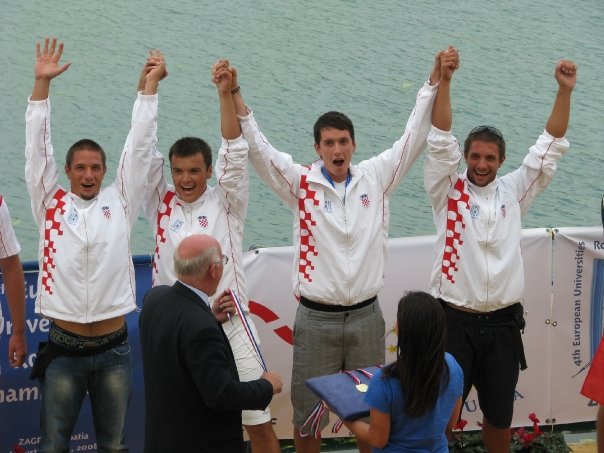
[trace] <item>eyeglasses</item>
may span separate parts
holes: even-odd
[[[482,125],[484,126],[478,126],[472,129],[468,135],[469,137],[475,135],[479,134],[483,132],[487,131],[492,134],[499,139],[503,140],[503,136],[502,134],[497,128],[490,126]]]
[[[229,257],[225,255],[223,255],[221,261],[223,265],[226,265],[229,261]]]

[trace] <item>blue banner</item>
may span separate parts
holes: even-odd
[[[8,340],[12,327],[6,300],[3,279],[0,273],[0,298],[4,320],[0,329],[0,453],[15,453],[36,452],[40,441],[39,422],[39,414],[41,399],[38,381],[29,378],[39,342],[47,340],[50,322],[34,313],[34,306],[37,289],[38,262],[28,262],[24,264],[26,292],[26,337],[28,345],[28,354],[24,366],[17,369],[11,368],[8,363]],[[133,367],[133,392],[126,425],[126,440],[132,452],[143,451],[144,433],[144,394],[142,364],[140,349],[138,321],[138,310],[127,316],[130,346],[132,351]],[[89,399],[86,399],[82,409],[72,437],[71,452],[97,452]],[[142,298],[151,285],[151,256],[146,256],[134,257],[137,288],[137,306],[142,307]]]

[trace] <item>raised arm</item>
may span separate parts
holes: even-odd
[[[461,160],[461,151],[458,142],[451,133],[452,119],[451,102],[450,97],[453,72],[459,68],[459,54],[454,47],[449,46],[447,50],[440,52],[437,56],[440,63],[440,82],[432,113],[432,127],[427,138],[428,150],[424,164],[424,186],[432,205],[435,210],[441,209],[443,204],[447,202],[447,195],[453,183],[453,177]]]
[[[557,160],[569,149],[569,144],[565,137],[570,117],[570,103],[571,95],[576,83],[577,69],[575,63],[569,60],[562,60],[556,65],[555,76],[558,85],[558,89],[552,110],[545,127],[545,132],[539,136],[536,143],[531,147],[520,168],[502,177],[501,180],[514,186],[520,203],[522,216],[526,213],[534,200],[547,186],[553,177],[557,167]]]
[[[248,113],[247,107],[245,104],[241,90],[241,88],[238,82],[238,74],[236,68],[232,67],[229,68],[232,74],[231,88],[231,92],[237,115],[241,117],[245,117]]]
[[[441,70],[437,68],[436,59],[435,65],[430,76],[429,82],[424,83],[417,95],[415,105],[408,119],[402,136],[393,144],[391,148],[368,160],[361,162],[359,166],[373,173],[379,180],[385,194],[391,195],[419,157],[426,146],[426,140],[430,129],[433,106],[438,90],[438,83],[441,77]],[[437,59],[438,59],[442,52],[438,52]]]
[[[231,90],[233,75],[227,60],[219,60],[212,68],[212,81],[216,84],[220,105],[222,142],[215,164],[215,172],[218,188],[223,197],[227,211],[238,218],[242,226],[245,220],[249,198],[248,146],[248,143],[242,136],[239,120],[236,113]]]
[[[70,62],[60,66],[60,61],[64,47],[62,42],[57,45],[56,38],[51,39],[45,38],[43,48],[40,43],[36,43],[36,59],[34,69],[35,78],[33,91],[29,100],[25,118],[26,122],[25,173],[26,184],[31,200],[32,209],[36,223],[41,226],[45,220],[45,211],[59,187],[57,166],[55,161],[51,137],[50,117],[51,111],[49,96],[50,81],[69,69]]]
[[[157,136],[157,121],[158,99],[157,94],[159,82],[167,76],[167,71],[163,55],[159,50],[150,50],[147,62],[152,66],[144,77],[145,83],[142,93],[139,93],[133,107],[131,121],[131,127],[120,160],[117,172],[117,186],[128,208],[128,215],[132,223],[135,221],[142,205],[149,195],[149,188],[151,164],[156,152]]]
[[[297,209],[297,194],[302,166],[294,162],[289,154],[281,152],[274,148],[260,130],[251,110],[247,107],[243,100],[242,93],[238,80],[238,73],[235,68],[229,67],[233,76],[231,84],[231,92],[243,135],[249,145],[249,160],[260,177],[290,209]]]
[[[568,125],[570,114],[570,102],[572,92],[576,83],[577,71],[577,66],[573,61],[567,60],[561,60],[557,65],[555,71],[555,78],[559,86],[552,111],[546,125],[547,132],[557,139],[565,136]]]
[[[228,140],[233,140],[241,135],[241,131],[235,108],[233,97],[231,93],[233,78],[236,83],[236,71],[230,69],[228,60],[219,60],[212,68],[212,81],[216,84],[218,92],[220,104],[221,122],[221,131],[222,137]]]
[[[40,43],[36,43],[35,81],[33,91],[31,96],[31,100],[35,101],[47,99],[49,94],[50,85],[50,81],[64,72],[70,67],[71,63],[67,63],[61,66],[59,64],[64,48],[63,42],[60,42],[57,49],[57,39],[53,37],[51,41],[47,36],[44,41],[44,45],[42,49]]]
[[[147,190],[143,207],[145,215],[153,227],[156,221],[157,211],[162,202],[162,198],[166,192],[168,184],[164,174],[164,157],[158,149],[154,145],[148,175]],[[167,77],[168,73],[163,55],[160,51],[150,50],[145,63],[141,71],[138,83],[137,92],[143,93],[147,84],[147,76],[152,70],[163,66],[164,70],[160,78],[160,81]]]
[[[443,131],[451,131],[452,118],[450,94],[451,82],[453,73],[457,68],[459,64],[459,57],[456,49],[450,46],[446,51],[440,52],[437,56],[440,66],[440,81],[438,90],[432,112],[432,125],[437,128]]]

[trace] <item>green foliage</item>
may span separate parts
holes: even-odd
[[[487,453],[487,451],[484,447],[482,441],[482,435],[481,431],[467,432],[460,431],[458,432],[454,432],[454,437],[453,441],[449,442],[449,451],[457,453]]]
[[[568,446],[562,433],[552,431],[548,432],[542,431],[538,425],[539,420],[533,412],[528,418],[533,422],[532,429],[521,427],[512,431],[512,438],[509,452],[538,453],[536,452],[559,453],[567,453],[572,451]],[[482,434],[480,431],[464,432],[463,428],[468,423],[464,420],[460,420],[453,434],[454,438],[449,444],[449,451],[462,453],[485,453],[487,452],[482,443]]]

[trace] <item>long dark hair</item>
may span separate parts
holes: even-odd
[[[391,377],[396,378],[401,382],[405,403],[405,412],[411,417],[420,417],[432,409],[435,405],[441,390],[448,385],[449,377],[449,371],[445,361],[446,320],[444,312],[438,301],[429,294],[420,291],[409,292],[399,301],[397,314],[398,332],[397,357],[396,361],[384,369],[384,377]]]

